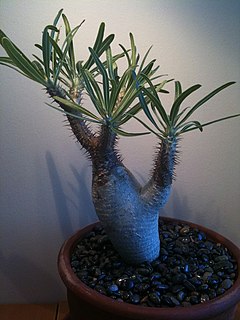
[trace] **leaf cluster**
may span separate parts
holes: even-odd
[[[77,66],[79,62],[75,62],[75,53],[73,40],[77,32],[84,22],[84,20],[77,26],[71,29],[68,19],[63,13],[63,9],[60,9],[52,24],[45,27],[42,33],[42,39],[41,44],[34,44],[40,50],[41,56],[33,54],[34,60],[30,60],[9,38],[1,29],[0,32],[0,43],[7,54],[7,57],[0,57],[0,64],[7,66],[13,69],[32,80],[37,82],[47,88],[57,88],[59,85],[65,89],[65,94],[70,98],[72,98],[70,92],[78,91],[76,90],[82,87],[82,76],[78,71]],[[99,28],[97,36],[93,47],[94,47],[97,55],[101,56],[114,39],[114,35],[112,34],[104,38],[105,25],[103,22]],[[61,28],[57,26],[61,17],[62,18],[65,35],[60,46],[60,33]],[[84,68],[89,69],[93,66],[93,58],[90,56],[84,64]]]
[[[131,49],[127,50],[123,45],[119,45],[122,49],[123,53],[113,56],[111,47],[110,46],[105,50],[106,60],[102,62],[94,49],[90,47],[89,50],[91,56],[96,67],[93,71],[88,69],[80,62],[77,63],[77,68],[79,72],[83,77],[84,87],[92,102],[98,115],[87,113],[85,109],[83,113],[92,119],[93,121],[105,124],[118,134],[130,136],[140,135],[146,133],[127,133],[119,128],[139,112],[142,108],[141,102],[135,100],[139,95],[140,91],[140,87],[147,83],[146,79],[150,79],[154,80],[159,77],[155,75],[159,67],[154,67],[155,60],[145,63],[150,50],[148,50],[140,62],[140,56],[137,52],[133,36],[134,35],[130,34],[130,41]],[[128,65],[123,73],[119,74],[117,62],[118,58],[124,56]],[[79,105],[74,102],[57,97],[55,97],[56,100],[72,108],[78,109]],[[161,85],[156,87],[156,90],[164,92]]]
[[[199,108],[205,106],[208,101],[223,90],[236,83],[234,81],[225,83],[209,93],[192,106],[193,107],[182,108],[183,102],[197,90],[202,86],[199,84],[194,85],[183,91],[181,83],[179,81],[175,81],[175,95],[173,103],[170,110],[170,114],[167,114],[159,96],[157,91],[149,79],[148,78],[149,88],[143,87],[139,95],[139,99],[142,103],[143,109],[152,126],[152,128],[140,119],[135,117],[145,127],[159,138],[164,141],[172,142],[182,134],[198,129],[202,132],[204,127],[219,122],[232,118],[240,116],[240,114],[236,114],[213,120],[205,123],[201,123],[196,120],[192,120],[191,117]],[[150,102],[149,104],[144,97],[144,93],[148,98]]]
[[[183,91],[179,81],[175,81],[175,97],[168,115],[161,101],[159,93],[167,93],[164,89],[165,84],[171,80],[156,82],[161,76],[156,74],[160,66],[155,67],[155,59],[147,62],[151,46],[147,51],[142,59],[137,51],[133,35],[130,32],[130,50],[120,44],[121,53],[113,55],[111,45],[115,36],[111,34],[105,37],[105,24],[101,23],[93,46],[89,48],[89,58],[85,61],[76,61],[73,39],[84,21],[72,29],[66,16],[61,9],[56,16],[52,24],[45,27],[43,31],[41,44],[34,45],[41,51],[41,56],[33,55],[34,60],[30,60],[8,37],[4,32],[0,30],[0,42],[8,57],[0,57],[0,64],[11,68],[28,78],[46,87],[48,92],[55,92],[53,99],[59,103],[59,107],[47,104],[53,108],[80,119],[106,125],[117,134],[128,136],[133,136],[152,132],[161,139],[170,141],[187,132],[198,129],[202,131],[204,127],[214,123],[238,116],[239,114],[229,116],[204,123],[190,119],[194,112],[204,105],[214,96],[235,82],[229,82],[217,88],[204,97],[190,108],[182,108],[182,104],[192,94],[202,86],[197,84]],[[122,130],[122,126],[132,118],[137,120],[149,131],[141,133],[129,133]],[[82,95],[83,91],[89,96],[95,109],[95,113],[82,106]],[[60,46],[60,29],[58,25],[61,17],[64,27],[64,36]],[[123,58],[127,66],[123,72],[119,72],[118,61]],[[151,125],[137,116],[142,109]]]

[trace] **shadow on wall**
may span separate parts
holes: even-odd
[[[190,210],[189,207],[188,203],[187,196],[180,196],[178,191],[174,188],[173,187],[172,192],[172,193],[165,207],[160,210],[160,216],[173,217],[171,218],[180,219],[185,219],[189,221],[190,221],[190,217],[188,217],[188,214]]]
[[[224,218],[218,214],[219,210],[214,201],[210,199],[206,199],[202,202],[201,207],[193,208],[191,204],[191,199],[188,198],[188,195],[180,193],[180,192],[173,188],[171,197],[170,197],[169,201],[166,205],[160,212],[160,216],[172,217],[172,218],[184,220],[194,223],[199,224],[208,228],[212,229],[217,232],[224,232],[224,229],[219,230],[215,230],[217,226],[224,226]]]
[[[88,224],[96,221],[97,219],[92,202],[91,196],[89,192],[86,184],[87,180],[87,176],[88,170],[83,166],[82,171],[78,172],[75,167],[71,166],[71,169],[78,184],[76,189],[75,184],[69,183],[69,186],[72,192],[73,197],[69,198],[64,192],[61,181],[60,175],[57,169],[56,165],[50,152],[48,151],[46,154],[46,158],[49,174],[50,180],[52,185],[52,189],[55,202],[56,209],[62,234],[65,239],[72,235],[76,229],[84,226]],[[72,224],[71,218],[71,214],[69,211],[69,203],[77,213],[79,217],[79,221],[76,226]],[[78,202],[74,202],[73,199],[77,199]]]
[[[51,181],[53,194],[55,202],[56,210],[56,211],[58,215],[60,226],[64,238],[68,237],[69,235],[73,233],[73,227],[70,218],[67,205],[67,200],[66,196],[62,187],[61,180],[52,156],[49,150],[46,154],[46,158],[49,174],[50,179]]]
[[[78,212],[80,213],[79,218],[79,222],[81,226],[86,225],[93,222],[98,221],[98,219],[96,215],[94,205],[93,207],[92,197],[90,193],[86,183],[88,180],[88,171],[86,167],[83,167],[81,172],[80,172],[73,166],[71,166],[72,173],[74,174],[75,178],[78,183],[78,187],[77,189],[71,184],[69,184],[70,187],[72,191],[76,196],[77,200],[78,198],[78,203],[76,207]]]

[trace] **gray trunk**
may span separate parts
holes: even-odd
[[[105,141],[105,144],[101,143],[96,151],[96,157],[93,158],[93,178],[92,189],[93,201],[97,214],[114,246],[125,261],[136,264],[156,259],[159,255],[160,249],[160,242],[158,228],[159,209],[164,206],[169,196],[171,188],[176,147],[176,143],[161,145],[157,156],[155,160],[155,168],[149,181],[143,189],[141,186],[130,172],[123,164],[114,148],[115,142],[115,137],[110,135],[105,128],[102,132],[102,136],[101,141]],[[161,166],[159,168],[159,162],[161,162]],[[107,141],[105,138],[107,134]]]
[[[98,173],[93,176],[93,200],[97,214],[113,244],[120,254],[127,262],[134,263],[140,263],[144,261],[151,261],[158,257],[160,248],[160,244],[158,232],[158,210],[148,209],[141,198],[139,186],[125,167],[119,164],[110,171],[106,176],[99,177]],[[104,183],[101,182],[104,178]]]

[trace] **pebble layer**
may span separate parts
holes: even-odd
[[[191,229],[188,225],[182,224],[164,224],[160,219],[159,228],[161,243],[161,248],[160,257],[151,263],[145,263],[135,266],[127,264],[121,258],[113,247],[102,226],[98,226],[76,245],[71,258],[71,265],[73,270],[80,280],[88,286],[102,294],[117,300],[137,305],[152,307],[165,307],[188,306],[206,302],[221,295],[233,285],[237,272],[237,263],[227,248],[223,247],[220,243],[216,243],[207,238],[206,234],[196,229]]]

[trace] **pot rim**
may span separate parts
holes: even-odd
[[[171,308],[157,307],[146,307],[117,301],[100,293],[84,284],[75,274],[72,270],[69,258],[74,247],[81,237],[92,230],[96,226],[101,222],[97,222],[89,225],[81,229],[72,235],[69,239],[65,241],[60,250],[58,257],[58,269],[61,278],[67,288],[74,292],[74,294],[90,304],[94,305],[97,303],[98,307],[109,312],[116,312],[120,315],[128,316],[134,319],[134,315],[143,319],[145,315],[151,314],[151,319],[159,319],[160,314],[162,320],[168,319],[168,317],[173,317],[177,320],[183,319],[187,312],[190,316],[186,319],[195,319],[193,320],[203,319],[204,315],[208,316],[213,316],[217,313],[223,313],[229,309],[234,307],[240,300],[240,250],[233,242],[216,232],[203,226],[184,220],[166,217],[159,217],[166,222],[170,222],[183,223],[189,225],[190,227],[197,228],[204,232],[209,238],[221,243],[226,247],[227,247],[237,261],[237,277],[232,287],[226,291],[223,295],[208,301],[201,304],[193,305],[189,307],[175,307]]]

